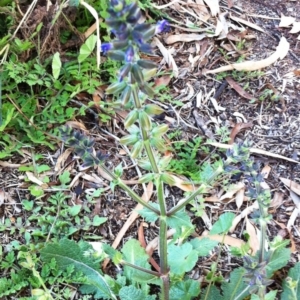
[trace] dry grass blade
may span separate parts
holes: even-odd
[[[267,151],[255,148],[249,148],[250,152],[256,154],[265,155],[271,157],[280,159],[299,164],[300,162],[293,159],[288,158],[284,156]],[[207,142],[206,145],[211,145],[219,148],[228,149],[232,148],[232,145],[223,144],[218,142]]]
[[[216,16],[220,11],[219,4],[219,0],[204,0],[205,3],[209,6],[211,13],[212,16]]]
[[[241,23],[249,27],[257,30],[261,32],[265,32],[264,29],[263,29],[259,26],[250,22],[235,16],[230,15],[230,18],[235,21],[239,23]]]
[[[278,178],[292,191],[298,195],[300,195],[300,184],[297,183],[289,179],[287,179],[282,177]]]

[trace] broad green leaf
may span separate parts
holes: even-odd
[[[210,239],[208,238],[198,239],[200,238],[196,238],[190,241],[190,242],[192,245],[194,250],[196,250],[199,256],[205,256],[209,255],[209,252],[213,250],[218,244],[218,242]]]
[[[148,222],[154,222],[158,219],[158,215],[149,209],[147,208],[143,208],[143,209],[138,211],[139,214]],[[157,209],[159,209],[159,205],[157,203],[149,202],[150,205]]]
[[[78,62],[80,63],[82,62],[91,54],[95,47],[97,40],[97,36],[95,35],[91,35],[85,42],[82,46],[81,45],[80,52],[78,58]]]
[[[78,215],[81,209],[82,205],[75,205],[73,206],[68,209],[69,213],[71,216],[75,216]]]
[[[60,58],[60,53],[58,52],[56,52],[53,57],[52,64],[52,74],[55,80],[58,79],[58,78],[60,74],[62,64]]]
[[[98,215],[95,215],[93,219],[93,226],[99,226],[107,221],[107,218],[103,217],[99,217]]]
[[[217,299],[228,300],[222,297],[219,291],[215,285],[213,285],[209,288],[205,288],[204,290],[201,294],[201,300],[219,300]]]
[[[144,248],[140,244],[137,240],[133,239],[127,241],[121,250],[123,255],[123,260],[130,263],[150,270],[151,268],[149,262],[148,264],[149,257]],[[157,278],[153,275],[140,271],[128,266],[124,266],[124,275],[129,279],[137,282],[154,283],[158,282]]]
[[[286,248],[282,248],[284,249],[279,249],[274,252],[269,262],[266,267],[267,273],[267,277],[270,278],[274,273],[276,271],[280,269],[285,266],[288,262],[290,258],[290,250]]]
[[[180,282],[177,282],[175,285],[171,286],[170,293],[170,299],[175,300],[188,300],[193,299],[199,295],[200,291],[200,284],[199,282],[195,280],[188,279]]]
[[[70,172],[68,171],[64,171],[60,176],[59,174],[59,179],[61,184],[65,185],[71,181],[70,174]]]
[[[176,229],[176,232],[179,233],[182,227],[193,229],[194,227],[194,226],[191,222],[190,218],[185,210],[186,209],[184,209],[177,212],[173,215],[167,218],[167,223],[169,227]]]
[[[137,288],[132,285],[130,286],[128,286],[122,287],[120,291],[119,292],[119,296],[121,300],[144,300],[145,296],[142,290],[138,290]]]
[[[238,300],[242,300],[250,293],[245,292],[241,294],[240,293],[246,288],[246,284],[243,280],[243,276],[246,272],[244,268],[239,268],[237,269],[236,269],[230,273],[230,278],[229,282],[223,282],[221,287],[223,291],[223,300],[234,300],[232,299]],[[237,298],[235,297],[240,296]]]
[[[300,299],[300,262],[296,263],[294,267],[290,269],[288,273],[288,277],[283,281],[283,291],[281,295],[281,300],[295,300]]]
[[[196,263],[198,259],[198,256],[197,251],[193,250],[193,246],[189,243],[183,243],[185,244],[179,246],[175,245],[170,245],[168,248],[168,260],[171,272],[178,275],[181,275],[192,270]]]
[[[264,296],[264,300],[275,300],[277,294],[277,290],[273,290],[275,291],[271,291],[265,295]],[[259,300],[262,298],[257,295],[253,294],[252,296],[251,294],[251,300]],[[289,298],[284,298],[285,300],[289,300]]]
[[[85,255],[86,251],[93,248],[87,243],[80,243],[81,247],[75,242],[67,239],[63,239],[56,243],[49,244],[41,250],[41,258],[44,262],[49,263],[54,258],[56,261],[58,269],[64,270],[70,265],[74,266],[74,269],[78,272],[83,273],[87,278],[87,284],[93,287],[94,289],[99,290],[99,294],[106,296],[102,299],[116,299],[116,296],[112,292],[105,279],[100,273],[99,268],[99,263],[95,261],[90,257]]]
[[[210,234],[223,234],[227,233],[232,225],[233,219],[235,218],[235,214],[230,212],[225,212],[227,213],[222,214],[216,222],[214,223],[210,232]]]

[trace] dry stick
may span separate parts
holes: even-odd
[[[118,246],[124,235],[127,231],[133,222],[137,219],[139,215],[137,211],[142,209],[144,207],[140,204],[138,204],[119,232],[112,245],[112,246],[115,250]],[[145,193],[142,195],[142,199],[146,202],[148,202],[153,192],[153,184],[154,183],[150,182],[147,187],[147,193]],[[105,259],[102,265],[103,269],[105,269],[110,260],[111,259]]]

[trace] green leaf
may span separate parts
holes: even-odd
[[[280,269],[285,266],[288,262],[290,258],[290,250],[286,248],[282,248],[284,249],[279,249],[274,252],[269,262],[266,267],[267,273],[267,277],[270,278],[274,273],[276,271]]]
[[[283,291],[281,295],[281,300],[295,300],[300,299],[300,262],[296,263],[294,267],[290,269],[288,273],[288,277],[283,281]]]
[[[95,47],[97,40],[97,36],[95,35],[91,35],[85,42],[82,46],[81,45],[80,52],[78,58],[78,62],[81,63],[91,54]]]
[[[277,290],[273,290],[275,291],[271,291],[265,295],[264,296],[264,300],[274,300],[277,294]],[[253,294],[252,294],[251,296],[251,300],[259,300],[262,298],[257,295]],[[290,298],[284,298],[284,300],[288,300]]]
[[[138,211],[139,214],[148,222],[154,222],[158,219],[158,215],[149,209],[147,208],[143,208],[143,209]],[[149,202],[150,205],[157,209],[159,209],[159,205],[157,203]]]
[[[99,217],[98,215],[95,215],[93,219],[93,226],[99,226],[107,221],[107,218],[103,217]]]
[[[0,125],[0,132],[4,131],[4,130],[10,122],[12,119],[15,109],[14,107],[9,104],[4,103],[2,106],[2,114],[3,116],[2,121]]]
[[[71,216],[75,216],[78,215],[82,207],[82,205],[75,205],[71,207],[70,207],[68,211]]]
[[[201,295],[201,300],[218,300],[216,299],[228,300],[221,296],[219,291],[215,285],[212,286],[205,289]],[[206,297],[207,292],[208,294]]]
[[[183,227],[193,229],[194,227],[194,226],[191,222],[190,218],[185,210],[186,209],[184,209],[177,212],[173,215],[167,218],[167,223],[169,227],[176,229],[177,234],[178,233],[181,231],[181,227]]]
[[[56,243],[49,244],[41,250],[41,259],[45,262],[49,264],[54,257],[57,263],[57,267],[61,270],[66,270],[69,265],[72,265],[76,271],[84,274],[87,278],[87,284],[90,285],[97,290],[100,294],[104,295],[105,299],[116,299],[116,296],[112,292],[105,279],[99,272],[99,264],[97,261],[93,261],[89,256],[83,255],[87,250],[91,250],[93,248],[87,243],[81,243],[81,248],[78,243],[67,239],[63,239]]]
[[[205,256],[209,255],[209,252],[213,250],[218,244],[218,242],[210,239],[209,238],[205,238],[201,239],[196,238],[190,241],[190,242],[192,245],[194,250],[196,250],[199,256]]]
[[[119,292],[119,296],[121,300],[144,300],[145,298],[145,296],[142,290],[139,290],[135,287],[131,285],[129,286],[122,287],[120,291]]]
[[[198,256],[197,251],[193,250],[193,246],[189,243],[183,243],[185,244],[179,246],[175,245],[170,245],[168,248],[168,260],[171,272],[178,275],[181,275],[192,270],[196,263],[198,259]]]
[[[62,64],[60,58],[60,53],[58,52],[56,52],[53,57],[52,64],[52,74],[55,80],[58,79],[58,78],[60,74]]]
[[[38,197],[42,196],[44,193],[43,189],[41,189],[43,188],[37,185],[31,185],[33,186],[29,186],[28,189],[33,196]]]
[[[70,174],[70,172],[68,171],[64,171],[60,176],[59,174],[59,179],[61,184],[64,185],[65,185],[71,181]]]
[[[177,282],[175,285],[171,286],[170,293],[170,299],[175,300],[183,300],[181,299],[188,300],[193,299],[199,295],[200,291],[200,284],[199,282],[195,280],[188,279],[180,282]]]
[[[125,243],[122,249],[123,256],[123,260],[143,268],[150,270],[151,268],[149,262],[148,264],[149,257],[144,248],[140,244],[137,240],[131,239]],[[158,281],[156,276],[137,270],[132,267],[124,266],[124,275],[128,278],[126,279],[132,280],[138,282],[157,283]]]
[[[230,212],[225,212],[227,213],[222,214],[216,222],[214,223],[210,232],[211,235],[216,234],[223,234],[227,233],[232,225],[233,219],[235,218],[235,214]]]
[[[229,282],[223,282],[221,288],[222,288],[224,297],[222,298],[225,300],[234,300],[232,299],[240,300],[244,299],[249,293],[245,292],[241,294],[240,293],[246,288],[246,284],[243,280],[243,276],[246,272],[244,268],[239,268],[237,269],[236,269],[230,273],[230,278]],[[237,298],[235,297],[240,296]]]
[[[24,200],[22,200],[22,204],[25,210],[30,211],[32,210],[34,203],[34,201]]]

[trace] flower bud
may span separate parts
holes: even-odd
[[[137,2],[134,2],[128,6],[128,15],[126,19],[127,22],[131,24],[136,24],[140,18],[142,14],[141,15],[141,11],[137,4]]]
[[[123,49],[128,46],[128,40],[119,40],[112,42],[113,46],[113,49],[119,50]]]
[[[155,137],[160,137],[164,134],[169,130],[169,126],[167,124],[163,124],[161,125],[160,125],[156,127],[152,130],[152,136]]]
[[[108,52],[107,55],[110,58],[117,61],[124,61],[125,59],[125,53],[123,51],[119,50],[112,50]]]
[[[107,87],[106,92],[108,94],[116,94],[121,92],[125,89],[127,85],[126,82],[122,81],[123,82],[117,82],[113,83],[109,86]]]
[[[140,111],[139,114],[139,119],[141,128],[143,128],[148,131],[151,130],[152,124],[151,120],[149,116],[146,112],[142,111]]]
[[[138,162],[138,164],[141,168],[145,170],[150,171],[152,170],[152,167],[150,161],[147,159],[140,159]]]
[[[120,140],[120,143],[124,145],[133,145],[140,140],[139,136],[137,135],[128,135],[124,137],[123,136]]]
[[[137,158],[140,154],[143,149],[144,146],[143,141],[144,140],[141,140],[136,143],[135,144],[132,149],[131,151],[131,155],[133,158]]]
[[[143,37],[143,41],[145,41],[145,42],[152,38],[155,34],[156,30],[156,26],[155,25],[147,24],[143,23],[145,24],[140,24],[136,26],[135,26],[133,31],[141,33]]]
[[[146,69],[145,71],[145,69],[141,72],[143,72],[144,80],[145,81],[147,81],[153,78],[157,73],[157,69]]]
[[[148,60],[138,60],[137,63],[139,66],[145,69],[156,69],[157,67],[156,63],[152,62],[154,61]]]
[[[128,102],[131,96],[131,87],[129,84],[124,90],[122,93],[122,95],[120,97],[121,100],[123,105],[126,105]]]
[[[171,175],[167,173],[164,173],[160,175],[160,177],[161,181],[162,181],[167,184],[171,186],[175,185],[175,181],[172,175]]]
[[[141,91],[145,94],[149,96],[149,97],[153,97],[155,93],[155,92],[149,85],[145,83],[145,84],[139,86]]]
[[[126,129],[127,128],[129,127],[136,122],[139,117],[139,112],[136,110],[134,110],[129,113],[124,121],[124,125]]]
[[[132,74],[134,77],[136,81],[139,85],[143,83],[144,81],[144,79],[142,71],[140,67],[136,64],[135,63],[132,67]]]
[[[148,114],[151,115],[159,115],[163,113],[164,111],[161,107],[155,104],[149,104],[145,105],[144,111]]]
[[[166,149],[165,141],[163,139],[155,137],[156,138],[152,137],[150,142],[152,146],[159,150],[160,152],[164,152]]]
[[[119,81],[122,81],[128,74],[131,70],[132,66],[131,67],[131,63],[127,63],[129,64],[126,64],[120,69],[119,74]]]
[[[147,183],[153,181],[153,180],[155,176],[155,174],[151,173],[149,173],[144,175],[140,178],[139,179],[139,183],[144,184],[142,183]]]

